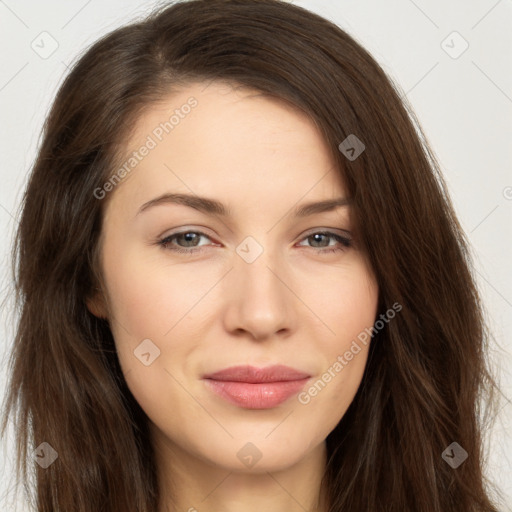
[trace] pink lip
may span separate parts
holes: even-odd
[[[283,365],[277,365],[261,369],[250,366],[236,366],[203,376],[208,386],[216,393],[228,401],[238,406],[249,409],[265,409],[275,407],[285,401],[303,388],[310,375]]]

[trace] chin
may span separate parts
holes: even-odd
[[[304,444],[304,440],[297,444],[284,442],[280,439],[271,440],[246,437],[245,440],[231,439],[220,446],[215,447],[210,444],[206,451],[199,451],[198,455],[214,466],[232,472],[252,474],[263,474],[269,472],[278,472],[289,468],[299,463],[303,458],[307,457],[311,443]]]

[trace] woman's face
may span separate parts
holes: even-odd
[[[237,91],[225,84],[194,84],[147,111],[139,120],[129,144],[122,181],[96,192],[99,198],[110,194],[103,223],[101,261],[110,313],[97,300],[88,302],[94,314],[109,316],[121,366],[130,390],[149,418],[154,441],[163,447],[232,471],[271,471],[293,466],[320,447],[347,410],[360,384],[369,348],[364,344],[348,361],[346,355],[361,332],[373,325],[377,310],[378,288],[362,252],[344,241],[353,237],[349,206],[341,204],[330,209],[303,206],[348,197],[323,140],[308,118],[282,103],[245,89]],[[172,201],[171,193],[186,196],[185,200]]]

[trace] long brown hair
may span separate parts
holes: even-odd
[[[11,417],[17,429],[17,473],[24,482],[35,476],[35,505],[38,512],[155,512],[159,499],[155,464],[147,426],[148,419],[128,389],[120,368],[108,322],[91,315],[85,304],[102,282],[97,260],[103,213],[108,197],[100,201],[94,193],[118,168],[121,149],[142,110],[176,89],[196,81],[220,80],[246,86],[291,103],[311,117],[324,137],[353,204],[358,239],[379,281],[379,315],[398,302],[402,311],[373,337],[362,383],[348,411],[327,438],[328,464],[324,478],[331,511],[496,512],[483,471],[481,403],[495,404],[495,385],[485,359],[489,334],[472,272],[469,244],[457,220],[438,166],[413,113],[379,65],[353,38],[332,23],[304,9],[279,0],[192,0],[162,7],[142,21],[118,29],[99,40],[76,62],[60,89],[45,124],[42,142],[26,188],[13,254],[15,293],[20,315],[12,353],[12,367],[2,431]],[[46,441],[57,453],[59,458],[45,469],[34,463],[33,450]],[[455,469],[441,455],[455,441],[469,454],[467,459]],[[338,146],[353,134],[366,146],[358,158],[349,158]]]

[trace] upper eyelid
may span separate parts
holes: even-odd
[[[299,241],[303,240],[314,234],[321,233],[341,236],[352,240],[353,236],[351,232],[347,230],[340,228],[311,228],[302,235]],[[213,237],[201,229],[188,228],[173,232],[167,235],[163,235],[159,237],[159,240],[163,240],[171,238],[183,234],[190,233],[195,233],[208,238],[213,241],[212,239]],[[341,231],[343,234],[338,233],[337,231]]]
[[[330,233],[342,236],[339,232],[343,233],[350,237],[352,237],[352,232],[351,234],[350,230],[339,228],[312,228],[311,230],[307,230],[302,236],[303,238],[318,233]]]

